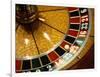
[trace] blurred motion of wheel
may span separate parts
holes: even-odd
[[[93,9],[73,7],[65,7],[51,6],[33,5],[20,4],[16,4],[16,72],[29,72],[50,71],[66,69],[71,69],[71,67],[81,61],[84,55],[88,52],[92,45],[93,48],[94,46],[93,47],[94,42],[94,30]],[[92,49],[90,52],[93,51]]]

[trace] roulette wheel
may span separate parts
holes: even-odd
[[[16,47],[16,71],[17,73],[26,72],[34,72],[47,71],[51,71],[62,70],[71,69],[73,65],[77,64],[80,60],[81,61],[85,54],[86,55],[88,53],[91,47],[93,48],[94,46],[94,21],[93,17],[94,17],[93,9],[91,8],[87,8],[71,7],[53,6],[34,5],[20,4],[16,4]]]

